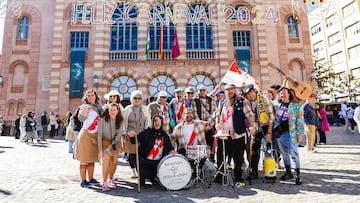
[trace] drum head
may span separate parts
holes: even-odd
[[[157,174],[161,184],[166,188],[169,190],[179,190],[184,188],[190,181],[192,173],[191,167],[189,163],[185,157],[179,154],[175,154],[173,155],[168,155],[163,158],[160,162],[158,166]]]

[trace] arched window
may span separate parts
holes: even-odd
[[[17,36],[17,39],[28,39],[28,34],[29,24],[28,26],[29,21],[28,17],[24,16],[19,20]]]
[[[189,6],[189,11],[191,16],[195,16],[194,20],[192,20],[193,22],[187,24],[186,27],[186,46],[187,50],[195,49],[213,49],[212,27],[208,21],[209,17],[209,11],[207,5],[203,4],[193,4],[190,8]],[[203,12],[207,13],[206,14],[206,18],[202,17],[201,19],[200,15]]]
[[[154,77],[150,83],[149,89],[150,95],[150,96],[155,97],[157,97],[159,92],[162,91],[166,91],[168,95],[169,99],[170,97],[174,97],[175,86],[175,82],[173,79],[166,75],[159,75],[155,77]]]
[[[138,13],[134,6],[133,6],[128,3],[123,3],[117,7],[113,14],[112,18],[115,22],[111,27],[111,45],[110,50],[137,50],[138,44],[137,45],[138,37],[138,30],[137,26],[136,21],[132,21],[131,19],[136,19],[138,14]]]
[[[288,17],[288,30],[289,38],[297,38],[299,37],[298,26],[297,21],[293,16],[289,16],[291,17]]]
[[[198,74],[191,78],[188,85],[194,87],[196,89],[200,86],[204,86],[207,90],[207,92],[212,92],[215,86],[213,81],[209,76],[202,74]]]
[[[132,92],[138,88],[134,79],[128,76],[119,76],[113,80],[110,86],[110,90],[116,90],[123,96],[124,100],[129,100]]]

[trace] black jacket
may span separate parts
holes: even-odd
[[[174,149],[174,148],[171,143],[169,136],[162,129],[156,130],[152,127],[151,127],[144,130],[138,134],[139,150],[139,156],[143,158],[146,158],[148,154],[154,146],[156,138],[161,137],[163,137],[163,148],[162,157],[168,155],[170,151]],[[133,144],[135,144],[135,137],[131,137],[129,141]]]

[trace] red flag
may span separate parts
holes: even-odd
[[[225,74],[221,81],[221,82],[229,84],[233,84],[239,87],[251,84],[254,84],[254,87],[258,89],[259,89],[259,82],[256,81],[251,75],[244,71],[241,71],[238,66],[236,60],[234,60],[231,65],[230,65],[228,70]]]
[[[159,39],[160,37],[159,42],[159,58],[160,60],[164,60],[163,51],[163,30],[161,26],[160,29],[160,34]]]
[[[177,34],[176,27],[174,30],[174,38],[172,46],[172,57],[175,58],[181,55],[180,51],[180,47],[179,47]]]

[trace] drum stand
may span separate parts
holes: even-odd
[[[214,178],[215,177],[219,174],[222,175],[222,185],[225,186],[231,185],[234,188],[235,185],[234,182],[231,172],[227,164],[226,158],[226,154],[225,139],[227,139],[227,136],[217,136],[222,140],[223,148],[223,161],[219,167],[218,168],[218,169],[222,169],[220,168],[223,167],[223,171],[218,170],[215,174]]]
[[[200,170],[200,166],[201,158],[195,158],[194,161],[194,163],[196,171],[195,174],[196,172],[196,177],[192,180],[191,181],[191,185],[193,185],[198,182],[200,182],[206,185],[207,185],[208,189],[210,187],[211,183],[206,183],[204,180],[204,171],[202,170]],[[203,172],[202,174],[202,178],[201,176],[201,172]]]

